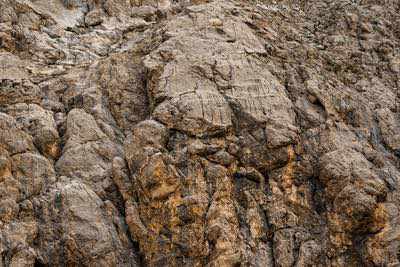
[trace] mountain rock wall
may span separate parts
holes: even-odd
[[[269,266],[285,267],[324,266],[400,266],[400,101],[400,3],[396,0],[335,1],[321,0],[298,1],[188,0],[0,0],[0,267],[71,266]]]

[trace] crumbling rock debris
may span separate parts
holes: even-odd
[[[400,266],[400,248],[400,115],[399,111],[400,63],[400,5],[397,0],[371,1],[174,0],[0,0],[0,267],[77,266]]]

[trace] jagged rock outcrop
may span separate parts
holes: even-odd
[[[399,111],[400,63],[400,5],[397,0],[378,1],[322,0],[301,1],[183,0],[0,0],[0,267],[14,266],[400,266],[400,188],[400,115]]]

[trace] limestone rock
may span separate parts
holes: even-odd
[[[400,116],[399,112],[400,60],[400,7],[397,0],[377,1],[342,1],[149,0],[0,0],[0,266],[361,266],[399,266],[400,232]]]
[[[41,252],[39,259],[41,264],[60,265],[64,264],[69,265],[83,265],[88,266],[92,265],[105,266],[137,266],[137,260],[133,252],[132,246],[131,242],[127,236],[126,229],[123,222],[118,216],[114,206],[108,202],[103,202],[91,189],[80,182],[67,180],[59,183],[46,194],[41,197],[37,203],[39,212],[37,215],[40,219],[38,245]],[[64,251],[60,255],[60,250]]]

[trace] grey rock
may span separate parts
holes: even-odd
[[[134,0],[12,0],[0,0],[0,266],[325,266],[399,266],[400,146],[399,87],[400,45],[398,0],[368,2],[350,1]]]

